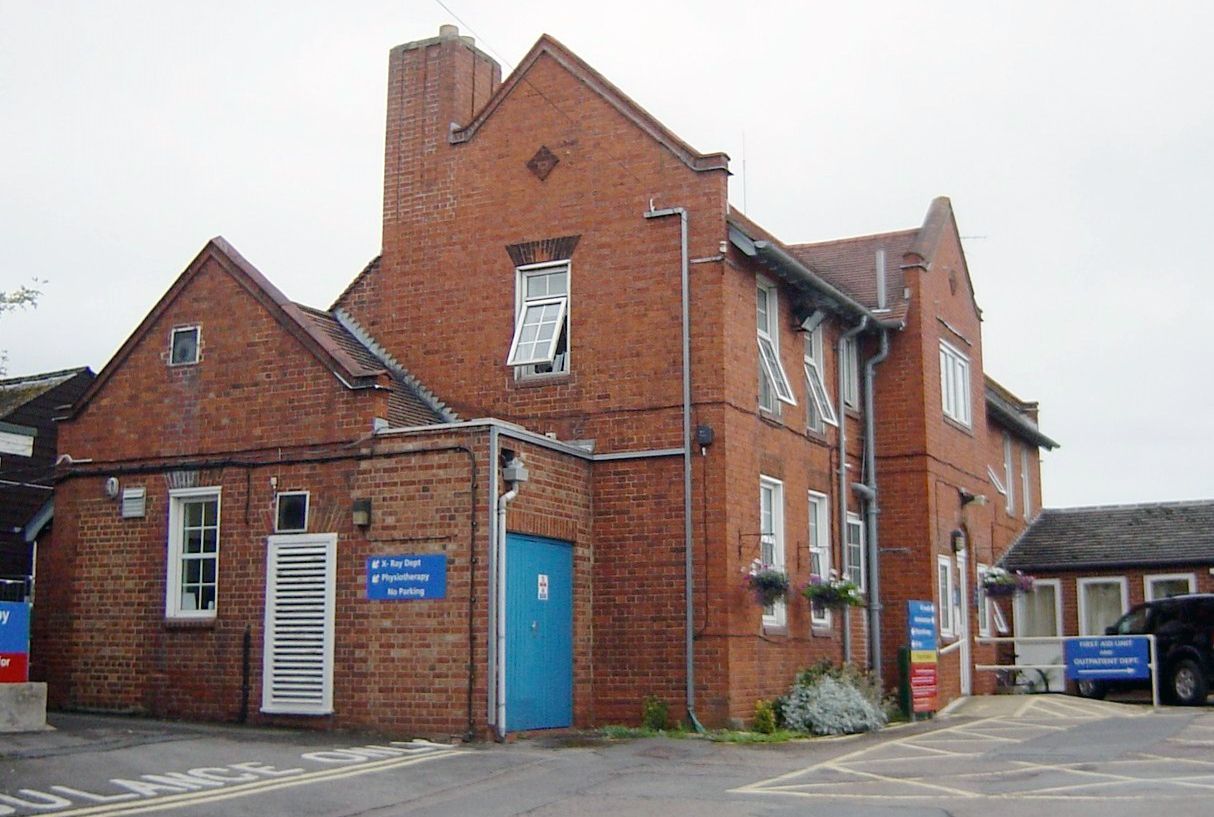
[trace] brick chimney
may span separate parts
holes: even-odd
[[[402,44],[390,51],[385,152],[383,237],[385,257],[390,257],[411,236],[453,219],[455,204],[453,149],[448,139],[451,129],[467,125],[501,83],[501,66],[475,47],[472,37],[460,36],[456,25],[442,25],[438,37]]]

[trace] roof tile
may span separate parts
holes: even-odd
[[[1157,566],[1214,562],[1214,499],[1177,502],[1056,509],[1045,509],[1019,537],[1003,560],[1006,567],[1019,570],[1076,569],[1100,567]]]

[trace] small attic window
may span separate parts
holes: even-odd
[[[171,346],[170,365],[185,365],[197,363],[199,359],[200,335],[200,326],[188,326],[174,328],[171,339]]]
[[[277,494],[276,501],[276,516],[275,533],[306,532],[309,500],[309,492],[285,492]]]

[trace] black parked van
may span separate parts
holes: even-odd
[[[1107,635],[1155,634],[1160,667],[1159,681],[1161,697],[1167,702],[1190,706],[1204,704],[1214,678],[1214,594],[1189,594],[1152,601],[1134,607],[1106,630]],[[1079,681],[1076,686],[1080,695],[1092,698],[1103,698],[1107,692],[1120,689],[1150,687],[1150,680],[1141,681]]]

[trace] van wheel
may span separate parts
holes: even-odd
[[[1194,660],[1185,658],[1177,661],[1171,672],[1168,683],[1169,697],[1180,705],[1193,706],[1200,705],[1204,703],[1208,693],[1208,686],[1202,670]]]
[[[1104,698],[1107,693],[1107,688],[1105,684],[1099,681],[1085,680],[1077,682],[1076,686],[1078,693],[1081,697],[1099,700]]]

